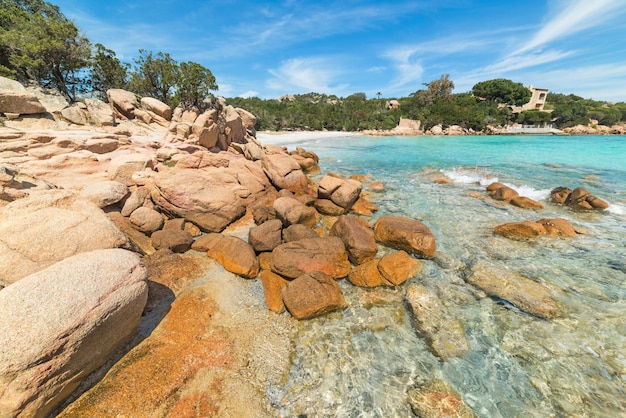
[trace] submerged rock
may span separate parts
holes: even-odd
[[[428,227],[419,221],[403,217],[395,216],[385,216],[378,219],[374,227],[376,241],[387,246],[405,251],[413,255],[429,258],[434,256],[436,251],[436,244],[434,236]]]
[[[465,404],[461,396],[446,382],[442,380],[434,380],[409,391],[408,396],[409,403],[415,415],[421,418],[472,418],[476,416],[471,409]]]
[[[419,273],[422,267],[421,262],[418,260],[409,256],[405,251],[398,251],[386,255],[381,258],[378,267],[378,269],[382,276],[385,284],[397,286]]]
[[[576,188],[572,190],[564,186],[559,186],[551,191],[551,199],[554,203],[566,205],[577,209],[588,210],[603,210],[608,208],[608,203],[603,200],[598,198],[590,193],[589,191],[581,187]]]
[[[465,281],[485,291],[487,295],[496,297],[508,301],[523,311],[542,318],[554,318],[562,315],[562,311],[555,297],[556,293],[543,284],[531,280],[506,268],[479,259],[471,268],[471,274]]]
[[[458,319],[451,317],[449,312],[441,302],[437,295],[432,291],[422,285],[412,284],[407,289],[405,297],[413,315],[414,321],[414,325],[419,334],[424,337],[433,353],[444,361],[454,357],[463,357],[469,350],[469,346],[466,339],[464,328]]]
[[[282,290],[283,301],[288,311],[297,319],[307,319],[323,315],[338,309],[343,309],[346,305],[341,289],[334,279],[326,274],[319,271],[312,271],[309,273],[305,274],[286,284]]]
[[[537,210],[544,208],[543,204],[527,197],[521,196],[516,196],[510,200],[510,203],[515,206],[522,208]]]
[[[376,287],[383,284],[384,280],[378,268],[380,260],[378,259],[374,259],[362,263],[350,271],[348,278],[353,285],[363,287]]]
[[[515,222],[498,225],[494,229],[494,233],[510,239],[519,240],[531,240],[541,236],[566,237],[572,237],[576,236],[576,231],[570,222],[565,219],[559,218],[553,219],[541,219],[537,221],[529,221]]]
[[[87,375],[105,362],[108,358],[134,331],[147,299],[146,270],[136,254],[120,249],[109,249],[78,254],[30,276],[0,291],[0,404],[0,416],[24,416],[41,417],[46,416],[72,393]]]
[[[509,201],[514,198],[518,196],[518,192],[511,188],[505,185],[501,185],[498,187],[494,189],[496,190],[490,191],[490,195],[494,200]],[[489,191],[489,187],[487,190]]]

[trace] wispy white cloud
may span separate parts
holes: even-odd
[[[407,45],[395,45],[384,52],[383,57],[389,60],[395,72],[395,76],[387,90],[398,92],[403,88],[409,86],[414,89],[423,82],[423,77],[426,72],[427,63],[448,60],[457,55],[478,53],[502,44],[504,38],[493,33],[481,33],[472,34],[457,34],[430,41]]]
[[[616,63],[594,65],[548,71],[540,71],[525,73],[530,83],[544,87],[549,87],[552,92],[571,93],[587,98],[617,101],[624,101],[626,97],[626,85],[624,82],[624,74],[626,74],[626,59],[620,62]]]
[[[258,97],[259,93],[259,92],[251,90],[249,90],[245,92],[238,95],[238,97],[247,98],[254,97]]]
[[[525,68],[534,67],[563,59],[572,55],[576,52],[572,51],[566,52],[554,50],[547,50],[549,51],[534,53],[530,53],[523,55],[508,56],[500,61],[477,70],[484,76],[497,76],[509,73],[513,71]]]
[[[380,73],[384,72],[387,68],[386,66],[375,66],[367,69],[366,71],[370,73]]]
[[[219,53],[224,53],[229,56],[237,54],[247,54],[251,49],[260,50],[273,49],[308,41],[329,38],[335,35],[353,33],[394,21],[400,16],[418,8],[420,3],[408,1],[385,5],[374,4],[358,5],[341,2],[326,3],[289,1],[282,5],[272,6],[279,9],[270,11],[264,5],[259,11],[260,19],[256,22],[246,22],[236,26],[229,37],[230,48],[226,50],[219,49]]]
[[[321,92],[341,95],[346,91],[348,84],[336,84],[336,79],[340,76],[341,72],[334,62],[336,60],[323,57],[312,57],[308,58],[295,58],[282,62],[279,68],[267,70],[273,77],[267,80],[266,87],[278,92]]]
[[[605,24],[608,20],[613,19],[625,12],[626,8],[623,0],[562,0],[557,3],[561,10],[554,18],[550,20],[527,42],[520,48],[510,55],[518,55],[522,53],[542,46],[556,40],[567,36],[571,36],[576,33],[587,29]]]

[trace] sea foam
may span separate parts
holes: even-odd
[[[456,183],[469,184],[479,184],[482,186],[486,186],[494,182],[498,182],[498,178],[489,173],[479,169],[469,169],[456,168],[449,170],[441,170],[443,174],[444,174],[454,182]]]

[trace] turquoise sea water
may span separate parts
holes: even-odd
[[[291,371],[285,386],[267,389],[269,397],[285,416],[310,416],[401,417],[412,416],[407,401],[407,390],[434,379],[446,380],[463,398],[479,417],[611,417],[626,416],[626,136],[570,136],[394,137],[373,138],[359,136],[288,144],[292,149],[296,144],[319,154],[322,173],[369,174],[374,181],[383,181],[386,191],[370,196],[380,209],[376,216],[395,214],[422,220],[435,233],[438,249],[448,261],[444,267],[433,261],[424,261],[423,272],[398,288],[368,290],[353,287],[345,280],[340,281],[350,307],[344,311],[301,323]],[[563,317],[546,321],[523,313],[503,301],[482,297],[462,280],[469,264],[478,259],[504,266],[562,293]],[[462,322],[471,349],[465,357],[442,361],[430,353],[425,342],[416,335],[403,302],[403,291],[409,283],[421,283],[436,292],[450,313]],[[512,241],[492,235],[492,228],[500,223],[554,217],[564,217],[586,233],[570,239],[542,238],[533,243]],[[583,187],[611,204],[608,210],[600,212],[581,212],[548,203],[549,191],[556,186]],[[543,202],[545,210],[529,211],[475,196],[484,194],[486,185],[495,180],[511,185],[522,194]],[[455,184],[442,185],[433,183],[433,176],[441,172],[453,179]]]

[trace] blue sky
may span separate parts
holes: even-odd
[[[599,100],[626,101],[626,0],[524,0],[516,2],[497,0],[381,0],[297,1],[230,0],[210,1],[152,0],[148,1],[52,0],[94,43],[98,42],[115,51],[121,60],[131,62],[140,49],[167,52],[178,61],[196,61],[212,71],[220,88],[217,94],[227,97],[252,96],[275,98],[285,94],[315,92],[343,96],[362,91],[370,98],[381,92],[384,98],[406,96],[447,72],[454,82],[456,93],[470,91],[475,82],[504,77],[525,84]]]

